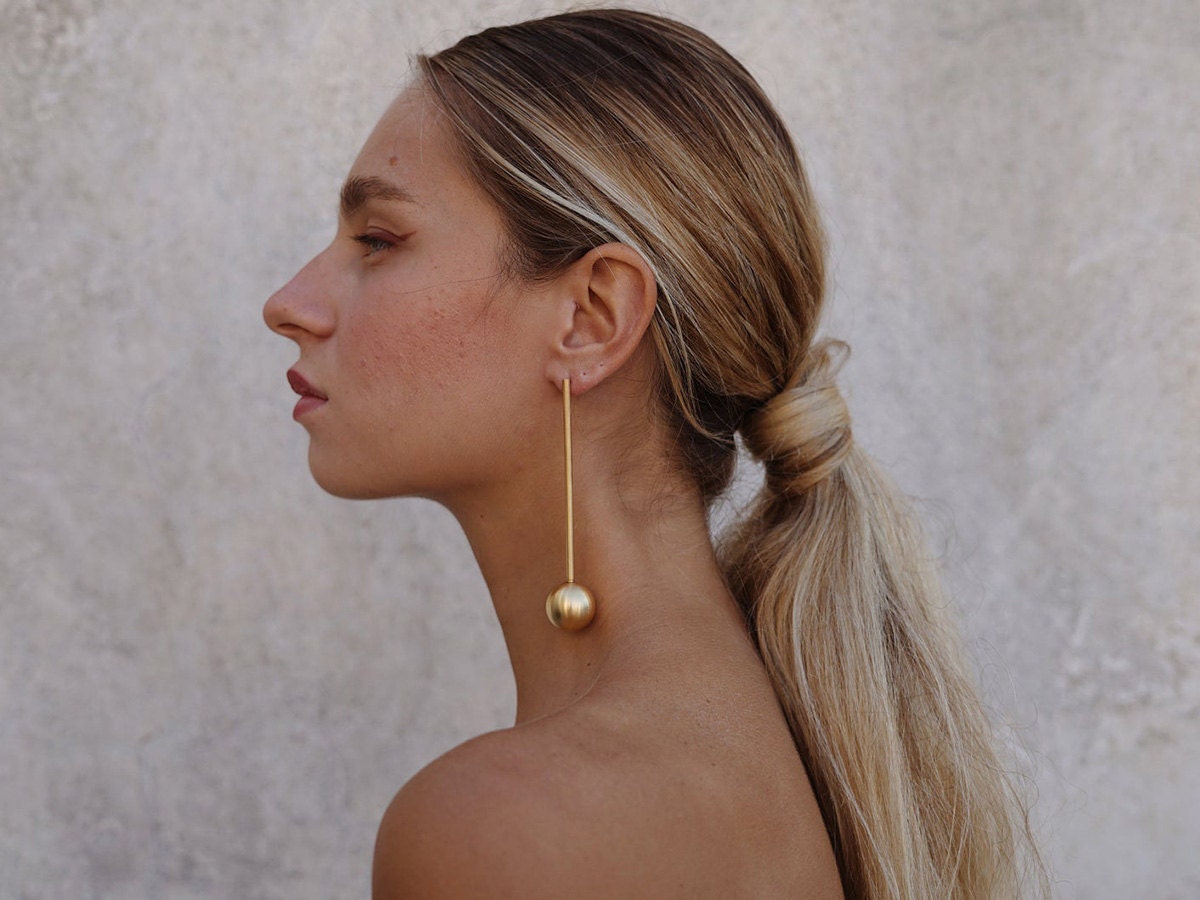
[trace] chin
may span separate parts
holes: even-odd
[[[364,470],[342,461],[340,465],[331,465],[310,453],[309,466],[314,481],[326,492],[336,497],[352,500],[368,500],[415,496],[426,496],[426,492],[418,485],[410,484],[396,478],[396,473],[382,473]]]
[[[359,484],[332,479],[319,477],[314,472],[314,481],[327,493],[338,498],[352,500],[361,500],[380,499],[396,495],[387,493],[372,491]]]
[[[382,499],[414,495],[416,491],[410,491],[398,486],[349,477],[344,473],[331,473],[312,468],[312,475],[318,486],[331,495],[344,499],[357,500]]]
[[[319,487],[328,493],[339,498],[357,500],[378,499],[397,495],[395,491],[386,490],[380,480],[344,463],[340,465],[328,465],[326,461],[313,454],[310,447],[309,468],[313,478]]]

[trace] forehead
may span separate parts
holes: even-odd
[[[434,196],[482,199],[483,195],[458,161],[443,113],[419,85],[407,87],[389,106],[366,141],[351,169],[350,176],[377,178],[394,183],[412,196],[419,205]]]

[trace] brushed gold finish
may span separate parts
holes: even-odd
[[[576,631],[585,628],[593,619],[595,612],[595,602],[591,593],[581,585],[573,582],[567,582],[558,587],[548,595],[546,606],[547,616],[556,627],[566,631]]]
[[[566,535],[567,581],[556,588],[547,597],[546,612],[551,623],[564,630],[576,631],[586,627],[593,619],[596,607],[595,598],[589,590],[574,582],[573,517],[573,487],[571,433],[571,409],[570,378],[564,378],[563,383],[564,436],[566,485],[566,504],[567,512]]]
[[[573,481],[572,468],[570,379],[565,377],[563,384],[564,432],[566,487],[566,507],[567,513],[566,536],[567,564],[567,583],[574,582],[573,525]]]

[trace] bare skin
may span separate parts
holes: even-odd
[[[439,115],[417,87],[408,89],[385,114],[350,171],[377,195],[343,212],[334,241],[265,305],[267,324],[301,348],[297,370],[325,399],[299,416],[310,434],[310,467],[323,488],[345,497],[425,496],[444,504],[462,525],[485,579],[506,640],[517,688],[516,724],[459,746],[420,771],[395,797],[380,824],[372,883],[375,900],[397,897],[772,897],[841,897],[837,870],[815,799],[770,683],[715,563],[704,511],[695,485],[670,463],[668,436],[649,409],[650,342],[644,339],[655,305],[654,277],[637,251],[619,243],[595,248],[551,283],[534,287],[499,278],[503,230],[499,213],[459,164]],[[546,621],[543,598],[564,578],[561,407],[561,379],[570,376],[575,397],[576,575],[599,599],[596,620],[581,633],[560,632]]]

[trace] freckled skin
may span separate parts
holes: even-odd
[[[297,370],[330,401],[302,419],[311,436],[310,463],[316,481],[333,494],[359,498],[404,495],[441,495],[464,488],[478,477],[495,478],[497,460],[510,459],[529,438],[527,413],[517,399],[544,379],[528,316],[537,311],[537,293],[498,284],[497,250],[502,232],[498,214],[449,153],[439,114],[415,90],[402,94],[380,121],[351,169],[351,176],[382,177],[402,183],[419,203],[372,200],[340,223],[332,243],[269,300],[264,314],[274,329],[296,340],[302,350]],[[394,247],[371,254],[353,238],[366,230],[399,239]]]

